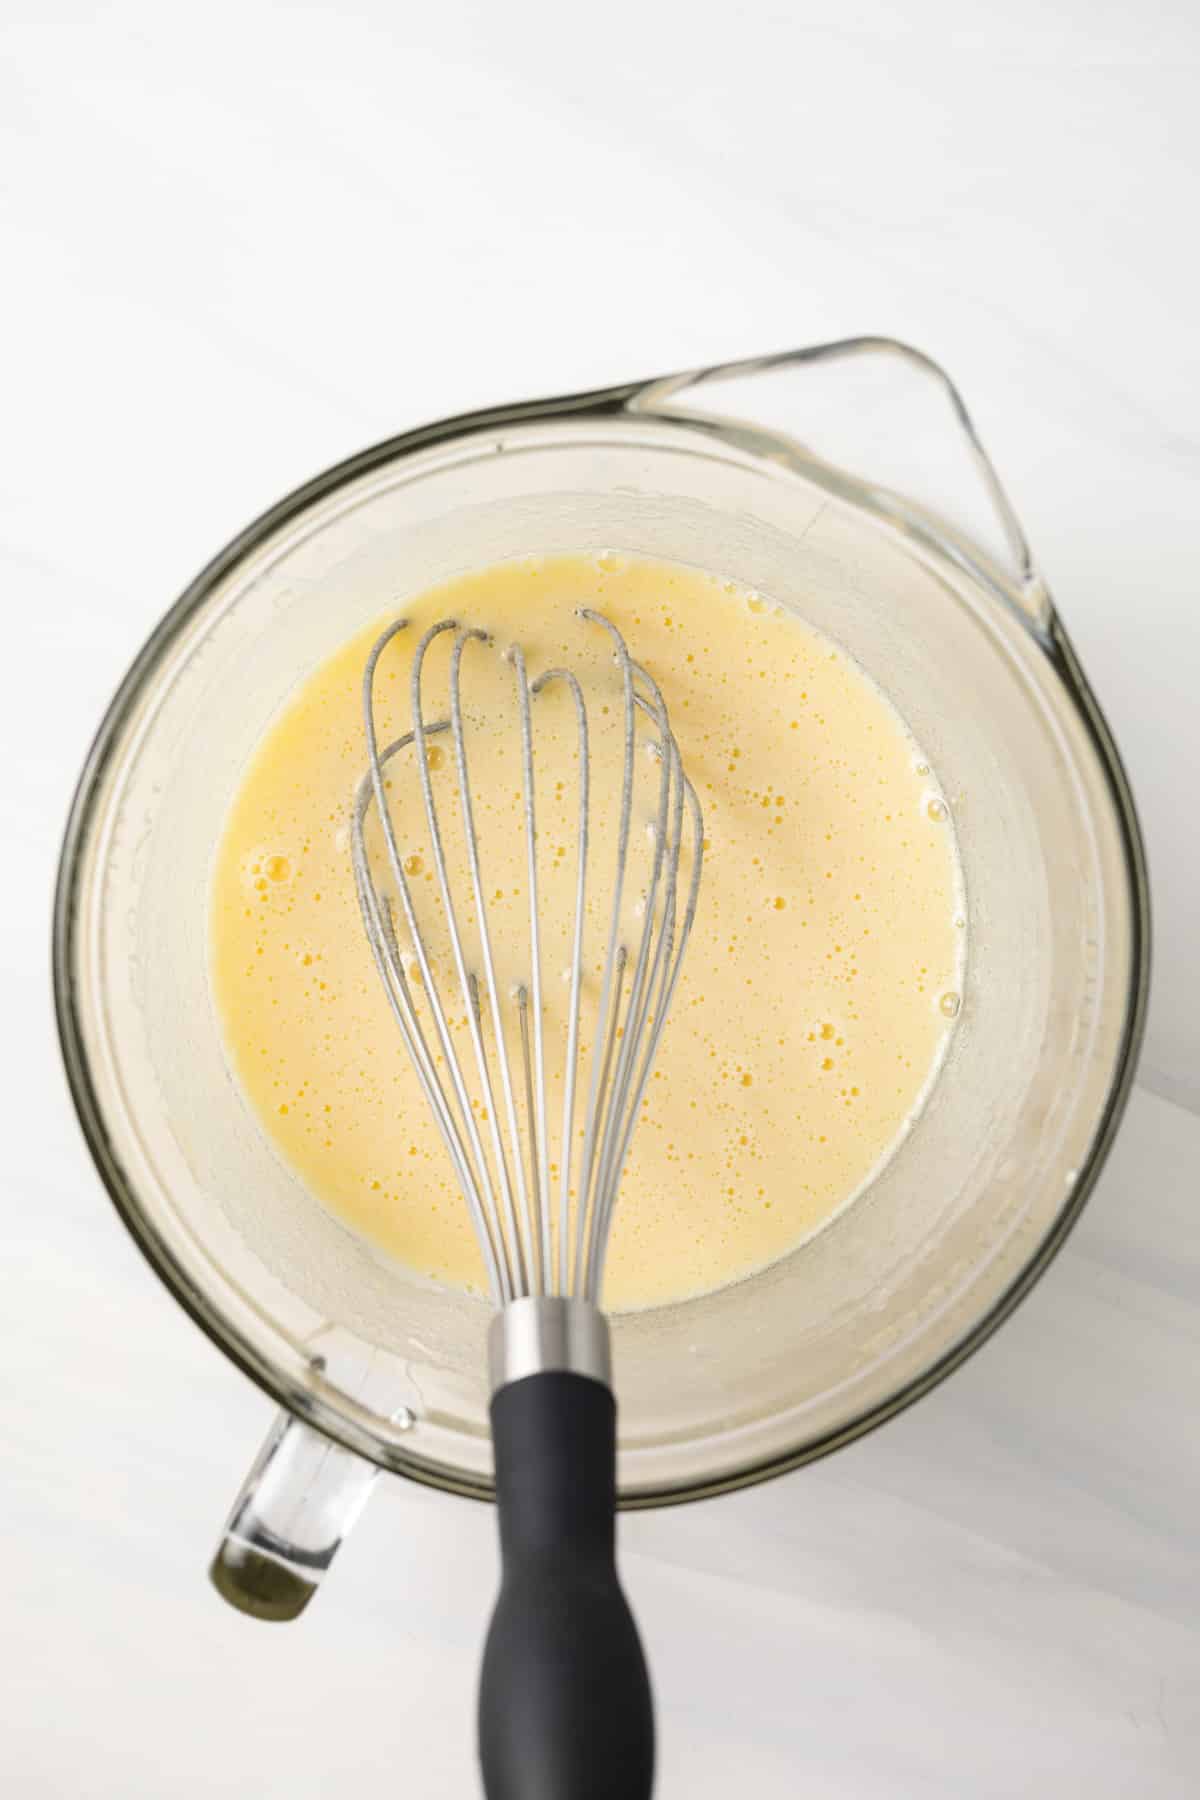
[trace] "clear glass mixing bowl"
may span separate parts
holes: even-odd
[[[411,1277],[353,1236],[306,1193],[265,1141],[228,1072],[206,972],[206,904],[213,847],[239,774],[275,712],[310,668],[368,621],[454,573],[517,554],[619,550],[697,565],[763,591],[841,642],[883,686],[931,755],[953,807],[969,900],[969,960],[962,1012],[945,1071],[910,1136],[867,1193],[789,1258],[709,1297],[615,1320],[622,1500],[638,1506],[716,1493],[785,1469],[852,1439],[925,1392],[981,1342],[1036,1279],[1076,1218],[1109,1145],[1131,1077],[1146,992],[1148,920],[1144,860],[1130,793],[1106,727],[955,389],[927,358],[887,340],[862,340],[704,372],[457,418],[389,441],[322,475],[253,524],[200,575],[152,634],[115,698],[83,773],[66,837],[57,899],[55,961],[61,1038],[76,1102],[96,1163],[120,1212],[162,1279],[215,1342],[305,1425],[278,1430],[235,1510],[234,1536],[316,1579],[375,1465],[463,1493],[490,1493],[483,1304]],[[703,411],[721,381],[731,410]]]

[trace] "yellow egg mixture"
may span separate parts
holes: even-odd
[[[693,935],[620,1191],[603,1299],[612,1310],[666,1303],[731,1282],[789,1251],[860,1191],[893,1148],[934,1078],[958,1009],[965,933],[958,866],[949,814],[920,750],[878,690],[838,647],[765,599],[690,568],[611,556],[526,560],[479,571],[403,606],[410,623],[380,663],[381,740],[408,729],[411,655],[423,628],[447,615],[487,628],[498,646],[520,642],[532,673],[563,662],[593,684],[617,681],[608,640],[575,617],[580,605],[602,610],[660,685],[684,763],[704,808],[704,873]],[[348,846],[352,795],[365,766],[360,681],[377,623],[314,671],[261,742],[236,793],[216,855],[211,900],[211,972],[230,1062],[263,1127],[296,1174],[329,1209],[395,1259],[427,1276],[482,1290],[484,1272],[468,1213],[376,974],[360,921]],[[486,850],[491,923],[502,980],[523,979],[528,950],[513,674],[494,649],[468,646],[462,685],[474,715],[502,725],[471,766]],[[562,1012],[573,903],[577,765],[574,712],[563,688],[536,701],[535,721],[548,1013]],[[620,691],[593,707],[593,826],[601,853],[612,834],[620,789]],[[414,771],[411,809],[397,829],[415,890],[433,880]],[[454,784],[453,757],[432,748],[433,780]],[[450,642],[442,637],[429,655],[444,689]],[[563,1070],[548,1067],[553,1119]],[[606,902],[592,895],[588,927]]]

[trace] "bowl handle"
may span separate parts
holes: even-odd
[[[361,1514],[379,1469],[286,1412],[280,1411],[236,1498],[210,1568],[210,1580],[224,1599],[239,1611],[260,1619],[284,1623],[299,1616],[314,1594],[341,1543]]]
[[[971,566],[1038,637],[1048,638],[1054,618],[1052,605],[1019,521],[954,382],[934,359],[898,340],[871,335],[663,376],[622,392],[624,409],[700,426],[762,458],[805,475],[841,497],[884,516],[903,533]]]

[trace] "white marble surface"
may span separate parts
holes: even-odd
[[[1000,10],[862,0],[703,10],[620,0],[586,14],[533,4],[107,6],[10,0],[0,19],[0,321],[5,349],[0,479],[3,922],[5,1202],[0,1784],[15,1800],[473,1792],[473,1663],[496,1564],[488,1512],[393,1486],[378,1495],[306,1620],[272,1631],[223,1610],[201,1578],[216,1527],[271,1409],[173,1307],[114,1222],[71,1119],[48,1012],[48,892],[70,784],[101,707],[144,632],[213,548],[290,485],[365,442],[426,418],[482,403],[874,329],[906,336],[942,357],[971,399],[1126,752],[1146,824],[1155,881],[1159,960],[1142,1076],[1110,1167],[1068,1248],[1018,1315],[964,1371],[896,1423],[818,1467],[730,1500],[626,1522],[626,1568],[661,1690],[662,1794],[838,1797],[1187,1796],[1200,1789],[1197,1374],[1200,1369],[1200,971],[1194,771],[1200,756],[1200,609],[1196,604],[1200,389],[1195,211],[1200,21],[1186,5],[1017,0]]]

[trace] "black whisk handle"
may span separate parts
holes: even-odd
[[[600,1380],[560,1369],[528,1375],[498,1388],[491,1407],[503,1578],[485,1647],[479,1699],[479,1748],[487,1800],[648,1800],[654,1782],[654,1725],[649,1677],[635,1623],[619,1582],[615,1561],[616,1411],[612,1391]]]

